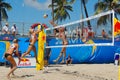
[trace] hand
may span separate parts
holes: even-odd
[[[19,60],[18,65],[20,64],[21,60]]]
[[[48,21],[52,24],[54,23],[52,20]]]

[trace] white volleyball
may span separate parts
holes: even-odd
[[[44,14],[44,16],[42,17],[47,18],[48,16],[48,14]]]

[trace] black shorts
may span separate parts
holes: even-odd
[[[11,54],[7,53],[5,53],[4,57],[7,58],[9,56],[13,56]]]
[[[32,45],[30,42],[29,46],[35,47],[33,43]]]

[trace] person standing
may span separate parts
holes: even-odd
[[[120,54],[119,53],[115,53],[114,58],[114,65],[118,66],[120,57]]]
[[[14,39],[13,41],[13,45],[12,43],[9,48],[4,54],[5,59],[9,61],[11,65],[11,67],[10,65],[11,69],[7,75],[7,78],[10,80],[10,74],[14,75],[14,71],[17,69],[17,65],[12,55],[13,54],[16,54],[18,57],[19,61],[19,63],[21,59],[19,54],[18,51],[18,47],[19,47],[18,43],[18,39]],[[15,53],[14,52],[15,50]]]
[[[15,22],[11,28],[12,35],[15,37],[17,33],[17,28]]]
[[[10,34],[9,29],[9,24],[7,23],[6,22],[4,27],[3,25],[2,32],[4,34]]]
[[[51,53],[51,48],[45,48],[45,53],[44,57],[45,63],[45,67],[48,67],[49,63],[49,61]],[[47,41],[46,46],[49,46],[49,43]]]

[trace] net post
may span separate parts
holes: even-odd
[[[115,13],[113,9],[112,12],[112,29],[113,27],[112,32],[112,40],[113,42],[112,42],[114,46],[114,38],[115,38],[114,35],[114,26],[115,22],[114,24]]]

